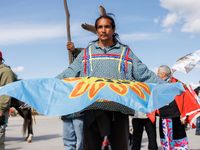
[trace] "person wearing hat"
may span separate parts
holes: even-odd
[[[11,97],[6,95],[1,95],[0,98],[0,150],[4,150],[5,148],[4,141],[5,143],[5,131],[6,123],[8,119],[9,113],[9,109],[10,101]],[[2,52],[0,50],[0,87],[1,87],[5,85],[14,81],[14,75],[9,65],[4,64],[4,60],[2,56]]]

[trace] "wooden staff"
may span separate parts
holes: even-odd
[[[67,33],[67,37],[68,41],[72,42],[71,41],[70,30],[70,16],[67,4],[67,0],[63,0],[64,2],[64,6],[66,14],[66,23]],[[71,64],[73,62],[72,57],[71,51],[68,51],[69,59],[69,64]]]

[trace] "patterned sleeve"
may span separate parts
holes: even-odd
[[[62,79],[72,77],[78,77],[81,70],[81,65],[82,59],[84,52],[85,51],[82,51],[73,62],[68,68],[54,78]]]
[[[134,52],[132,52],[130,57],[132,58],[133,62],[132,71],[133,69],[133,78],[137,81],[143,82],[154,83],[167,83],[159,77],[152,71],[148,69],[146,65],[142,63],[142,62],[137,56],[132,53]]]

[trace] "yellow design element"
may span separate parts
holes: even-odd
[[[123,47],[123,50],[121,54],[119,63],[118,68],[119,74],[120,72],[120,68],[122,60],[123,54],[124,56],[125,47]]]
[[[176,61],[179,62],[180,62],[184,60],[189,59],[189,57],[185,56]]]
[[[146,97],[144,93],[144,92],[150,95],[151,94],[149,86],[144,83],[138,82],[129,81],[116,79],[103,78],[91,77],[85,77],[83,78],[73,78],[63,79],[63,81],[68,82],[74,82],[79,81],[75,86],[71,93],[70,94],[69,98],[74,98],[78,97],[82,95],[87,91],[88,91],[88,96],[90,100],[95,97],[96,94],[107,85],[108,85],[109,88],[116,93],[122,96],[124,96],[128,93],[129,89],[129,88],[133,91],[141,98],[145,101],[146,101]]]
[[[91,46],[89,46],[89,50],[90,60],[91,71],[93,71],[92,64],[92,59],[91,50]]]
[[[189,59],[189,57],[193,54],[191,53],[187,54],[188,55],[181,57],[183,58],[178,59],[177,62],[180,62],[184,60]]]

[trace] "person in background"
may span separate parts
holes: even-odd
[[[61,119],[63,122],[63,140],[64,146],[66,150],[83,150],[83,114],[82,114],[79,112],[71,114],[70,115],[62,116]],[[76,59],[77,55],[80,53],[81,49],[75,49],[73,42],[68,42],[67,45],[67,49],[71,51],[73,56],[73,59]]]
[[[5,143],[4,145],[5,139],[5,128],[7,124],[6,123],[8,119],[9,115],[9,109],[11,97],[6,95],[1,95],[0,98],[0,150],[4,150],[5,148]],[[8,65],[4,64],[4,60],[2,56],[2,52],[0,50],[0,87],[4,86],[5,85],[14,81],[14,75],[12,71]]]
[[[198,118],[197,116],[196,122],[196,126],[195,135],[200,135],[200,115]],[[199,82],[199,86],[196,88],[194,90],[197,95],[197,101],[200,105],[200,80]]]
[[[188,139],[187,138],[184,123],[186,122],[181,121],[181,112],[179,108],[183,108],[178,106],[176,102],[176,96],[174,101],[173,101],[167,105],[159,109],[160,122],[159,125],[160,135],[161,145],[163,150],[166,149],[189,149],[188,143]],[[169,83],[178,82],[180,82],[172,76],[172,72],[171,69],[167,66],[165,65],[161,65],[158,70],[158,74],[157,74],[160,78]]]
[[[143,113],[138,111],[135,111],[135,115],[134,115],[132,120],[133,132],[133,141],[132,150],[140,150],[141,146],[142,136],[144,128],[144,126],[147,133],[148,139],[148,150],[156,150],[158,149],[156,137],[156,120],[153,124],[146,114]]]
[[[69,114],[71,115],[62,116],[61,119],[63,122],[63,140],[64,146],[66,150],[83,150],[83,114],[82,114],[78,112],[77,113]]]

